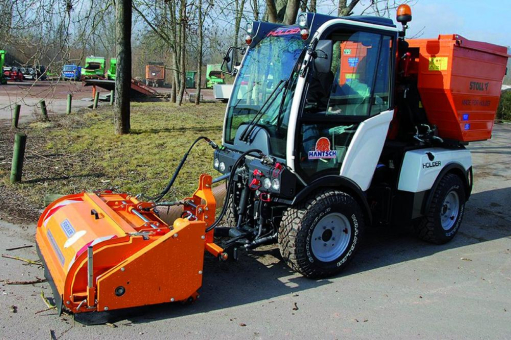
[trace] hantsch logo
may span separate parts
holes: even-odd
[[[316,150],[310,151],[308,153],[308,159],[332,159],[337,157],[337,151],[335,150],[331,150],[331,144],[328,138],[324,137],[322,137],[316,142],[315,149]]]

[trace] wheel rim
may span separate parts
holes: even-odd
[[[315,227],[312,235],[311,246],[314,256],[319,260],[323,262],[330,262],[336,260],[348,247],[352,235],[351,226],[348,219],[343,214],[337,213],[331,213],[322,218]]]
[[[445,198],[443,203],[441,207],[440,216],[441,223],[443,230],[447,230],[451,229],[456,222],[459,212],[460,202],[458,194],[454,191],[450,191]]]

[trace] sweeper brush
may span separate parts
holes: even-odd
[[[183,215],[170,226],[157,216],[154,203],[144,202],[128,195],[109,192],[83,193],[62,197],[48,206],[41,216],[37,226],[36,239],[39,254],[45,265],[45,274],[52,287],[56,304],[60,312],[64,309],[73,313],[104,311],[176,301],[193,301],[198,295],[197,290],[201,287],[204,255],[204,249],[217,257],[226,258],[222,248],[213,243],[213,231],[205,231],[214,222],[216,203],[211,189],[212,179],[209,175],[201,175],[199,182],[199,187],[192,197],[185,199]]]

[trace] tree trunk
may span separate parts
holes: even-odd
[[[292,25],[295,23],[297,16],[298,11],[300,7],[300,0],[288,0],[287,4],[284,18],[283,23],[287,25]]]
[[[198,105],[200,104],[201,86],[201,78],[202,74],[201,70],[203,57],[203,34],[202,30],[203,26],[203,1],[199,0],[198,7],[198,26],[199,44],[198,49],[197,76],[196,91],[195,104]]]
[[[310,0],[310,6],[309,11],[311,12],[315,12],[317,11],[316,6],[317,8],[317,1],[315,0]]]
[[[115,134],[120,135],[130,133],[130,101],[131,79],[131,36],[132,0],[117,0],[116,5],[116,38],[117,60],[116,74],[114,118]]]
[[[238,47],[239,33],[241,21],[245,4],[245,0],[236,0],[235,3],[236,3],[235,16],[235,28],[234,41],[234,45],[232,46]]]
[[[259,21],[259,7],[258,0],[253,0],[253,5],[252,5],[254,17],[254,21]]]
[[[186,13],[186,0],[181,0],[180,17],[180,23],[181,27],[180,36],[180,72],[181,74],[178,103],[177,101],[178,106],[181,106],[183,99],[186,86],[186,59],[185,61],[186,53],[186,26],[187,22]]]
[[[339,16],[349,16],[351,15],[354,8],[359,2],[361,0],[351,0],[349,4],[348,5],[347,0],[339,0],[338,15]]]
[[[276,23],[277,21],[277,13],[276,6],[274,0],[266,0],[267,7],[266,14],[266,20],[272,23]]]
[[[307,2],[309,1],[305,0],[302,0],[300,6],[301,13],[302,12],[307,12]]]

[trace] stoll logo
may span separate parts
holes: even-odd
[[[430,168],[438,167],[441,166],[441,161],[436,161],[432,162],[427,162],[422,164],[423,169]]]

